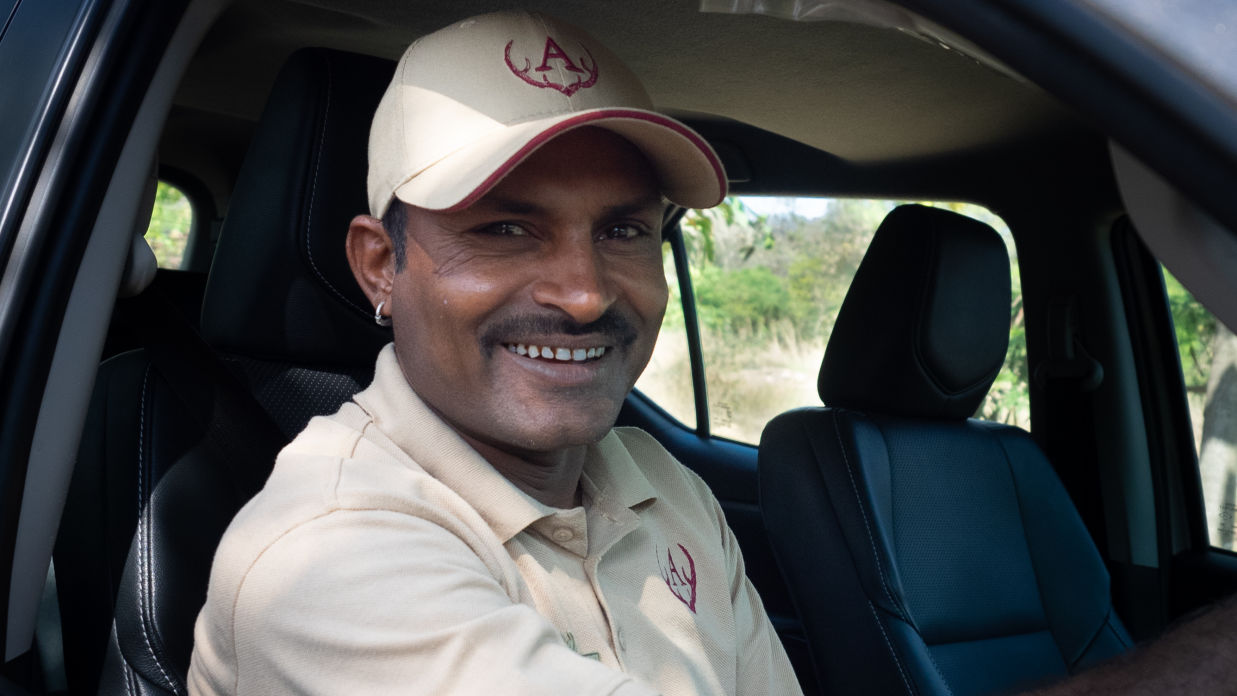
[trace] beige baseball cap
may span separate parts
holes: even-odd
[[[369,146],[368,192],[371,215],[382,217],[393,198],[430,210],[458,210],[473,204],[539,147],[558,135],[581,126],[603,127],[624,137],[642,151],[658,175],[663,195],[679,206],[701,208],[717,205],[727,193],[727,179],[717,155],[703,138],[681,122],[653,111],[651,101],[637,77],[607,49],[576,26],[537,13],[500,12],[467,19],[416,40],[405,52],[373,118]]]

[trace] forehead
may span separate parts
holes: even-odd
[[[572,201],[575,197],[624,199],[628,203],[639,202],[660,205],[660,185],[654,169],[641,151],[624,138],[610,131],[594,127],[586,127],[567,132],[546,143],[515,168],[479,201],[477,206],[483,206],[491,201],[530,197]]]

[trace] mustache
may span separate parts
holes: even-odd
[[[633,323],[620,312],[611,308],[596,320],[586,323],[579,323],[566,316],[541,314],[521,314],[496,319],[481,332],[482,346],[492,346],[516,336],[533,337],[540,335],[562,335],[575,336],[591,334],[599,335],[615,346],[627,346],[634,342],[638,334]]]

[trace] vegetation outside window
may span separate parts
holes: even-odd
[[[795,407],[821,404],[816,389],[818,369],[836,316],[858,266],[881,220],[899,201],[854,199],[731,197],[715,209],[689,212],[682,224],[700,327],[708,400],[710,434],[755,444],[765,424],[775,415]],[[949,208],[990,224],[1002,234],[1010,253],[1013,284],[1010,346],[1005,365],[977,416],[1029,428],[1029,404],[1020,282],[1012,240],[1004,222],[982,207],[967,204],[925,203]],[[678,419],[688,423],[695,419],[689,359],[684,335],[682,311],[672,263],[666,269],[673,296],[653,360],[637,387]]]
[[[680,288],[678,283],[674,259],[668,244],[663,244],[663,267],[670,293],[665,317],[649,364],[637,382],[636,387],[668,413],[688,428],[695,429],[697,424],[690,368],[689,351]]]
[[[193,210],[189,200],[180,189],[161,180],[158,184],[154,206],[145,238],[154,252],[159,268],[174,269],[181,268],[193,222]]]
[[[1237,337],[1200,304],[1172,275],[1164,271],[1165,285],[1172,314],[1198,456],[1210,541],[1213,546],[1230,551],[1237,551]]]

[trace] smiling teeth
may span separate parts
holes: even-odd
[[[579,362],[600,357],[604,355],[606,347],[581,348],[571,349],[560,347],[556,348],[522,344],[507,344],[508,350],[519,355],[548,360]]]

